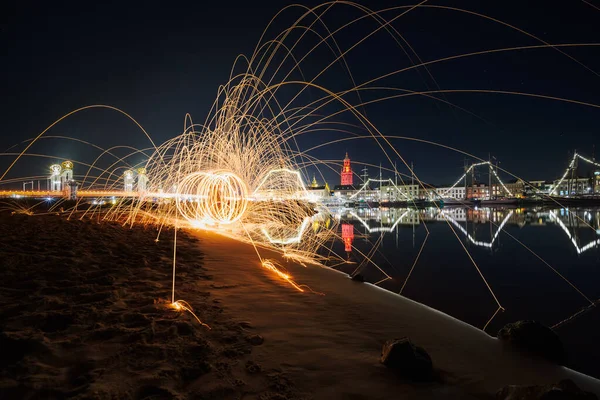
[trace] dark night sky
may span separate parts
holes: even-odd
[[[205,119],[220,84],[225,83],[237,54],[251,54],[270,18],[291,0],[253,2],[214,1],[210,2],[109,2],[46,2],[20,1],[1,5],[2,88],[0,92],[2,107],[0,150],[35,136],[56,119],[73,109],[92,104],[108,104],[123,109],[137,119],[159,144],[182,131],[185,112],[199,122]],[[447,94],[444,98],[479,117],[434,101],[414,96],[369,106],[365,111],[383,134],[414,137],[446,144],[485,158],[491,153],[501,161],[501,166],[526,179],[554,179],[562,172],[573,148],[591,156],[593,144],[600,145],[597,126],[600,109],[545,100],[494,94]],[[437,64],[429,69],[442,89],[490,89],[529,92],[600,104],[600,77],[551,48],[480,56]],[[470,15],[441,9],[423,8],[410,12],[394,24],[423,60],[488,49],[538,44],[535,40],[495,23]],[[426,3],[469,9],[499,19],[529,32],[550,43],[600,43],[600,11],[582,1],[449,1],[437,0]],[[49,134],[71,136],[103,146],[128,145],[140,148],[150,145],[136,127],[124,117],[106,110],[91,110],[79,114],[52,129]],[[393,143],[408,162],[413,161],[419,177],[434,184],[453,182],[461,173],[464,155],[426,145],[397,140]],[[391,40],[379,35],[349,55],[350,68],[359,82],[375,74],[409,66],[409,62]],[[378,164],[382,156],[367,145],[353,141],[314,154],[323,159],[341,159],[347,149],[354,160]],[[90,155],[74,143],[47,139],[33,149],[40,153],[89,161]],[[562,49],[600,74],[600,47]],[[385,83],[412,90],[422,90],[433,83],[413,71]],[[29,161],[18,164],[12,176],[40,175],[51,161]],[[340,44],[347,46],[361,37],[358,28],[342,36]],[[361,3],[375,9],[412,2],[372,1]],[[277,32],[294,21],[299,12],[287,14],[275,27]],[[327,20],[334,26],[347,17],[342,6]],[[307,146],[319,143],[319,137],[313,136],[302,143]],[[330,76],[332,88],[337,86],[342,74]],[[6,168],[9,157],[1,157],[0,169]],[[587,1],[600,7],[598,0]],[[333,173],[326,176],[334,182]]]

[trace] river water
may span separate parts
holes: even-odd
[[[350,274],[360,273],[367,281],[437,309],[480,328],[493,335],[506,323],[524,319],[537,320],[548,326],[557,326],[556,331],[564,342],[569,356],[569,366],[600,378],[600,304],[561,324],[565,320],[600,298],[600,208],[574,209],[551,209],[539,208],[452,208],[415,210],[411,209],[343,209],[333,210],[338,221],[338,237],[329,248],[349,262],[335,267]]]

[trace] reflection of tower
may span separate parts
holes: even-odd
[[[346,153],[342,170],[341,175],[341,185],[350,185],[350,187],[353,183],[353,175],[351,167],[351,162],[349,158],[348,153]]]
[[[138,168],[137,170],[138,174],[137,179],[137,191],[140,192],[146,192],[147,188],[148,177],[147,177],[145,168]]]
[[[127,169],[124,173],[124,190],[125,192],[129,192],[133,191],[134,176],[133,171]]]
[[[50,186],[49,184],[49,189],[52,191],[60,191],[61,189],[61,178],[60,176],[62,168],[59,164],[55,164],[50,166],[50,170],[51,174],[49,178]]]
[[[72,162],[68,160],[61,163],[62,171],[60,175],[60,189],[58,190],[68,190],[68,182],[72,180],[73,180],[73,164]]]
[[[344,243],[346,253],[350,253],[352,250],[352,244],[354,237],[354,228],[352,224],[342,223],[342,239]]]

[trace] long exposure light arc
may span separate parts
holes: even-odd
[[[124,111],[118,108],[108,105],[88,105],[90,106],[85,106],[72,111],[64,115],[57,120],[51,124],[45,129],[28,144],[19,154],[7,168],[4,172],[0,177],[1,182],[4,178],[16,163],[29,149],[33,144],[49,130],[54,126],[66,118],[74,114],[84,110],[96,108],[103,108],[113,110],[118,112],[124,115],[136,124],[142,131],[145,135],[148,140],[152,143],[153,148],[157,148],[150,136],[146,131],[134,118]]]

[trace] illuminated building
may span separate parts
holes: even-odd
[[[350,253],[352,250],[352,244],[354,237],[354,227],[352,224],[342,223],[342,239],[344,243],[346,253]]]
[[[133,171],[127,169],[124,173],[124,191],[127,192],[131,192],[133,191],[134,177]]]
[[[69,189],[68,183],[72,180],[73,180],[73,162],[67,160],[61,163],[62,171],[60,175],[60,184],[61,186],[59,190],[61,190],[65,191]]]
[[[62,168],[60,164],[54,164],[50,166],[50,170],[51,174],[49,178],[49,187],[51,191],[60,191],[61,189],[61,176],[60,176]]]
[[[475,183],[471,186],[467,187],[466,193],[466,197],[469,199],[484,199],[489,198],[489,187],[486,185],[482,183],[479,184]]]
[[[147,191],[147,188],[148,178],[146,174],[146,169],[144,168],[138,168],[137,170],[138,174],[137,179],[137,191],[142,193]]]
[[[349,157],[347,152],[343,161],[343,165],[341,173],[341,184],[334,187],[334,196],[337,197],[345,198],[349,197],[355,193],[356,189],[353,185],[353,173],[351,167],[351,163]]]
[[[582,177],[567,177],[567,179],[559,180],[554,180],[553,191],[555,195],[565,196],[574,195],[590,194],[592,191],[592,187],[590,183],[590,178]]]
[[[466,188],[463,186],[456,186],[452,187],[442,187],[436,188],[436,191],[441,199],[457,199],[461,200],[466,198]]]
[[[341,185],[344,186],[352,186],[353,184],[353,175],[351,167],[351,162],[349,158],[348,154],[347,152],[345,158],[343,162],[343,166],[341,174]]]
[[[331,192],[329,187],[327,183],[323,185],[318,184],[314,176],[311,184],[307,189],[309,194],[309,198],[313,201],[318,202],[316,201],[324,200],[331,197]]]

